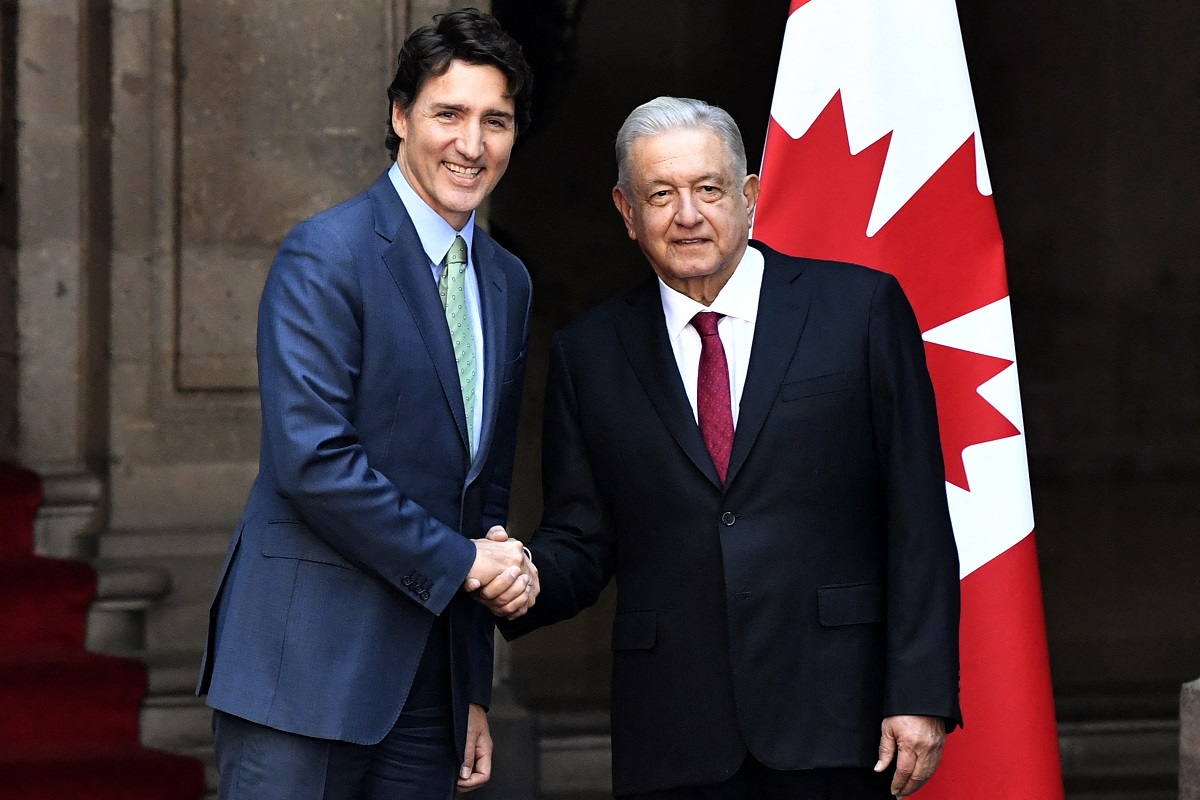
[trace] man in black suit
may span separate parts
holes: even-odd
[[[545,513],[531,546],[542,592],[527,616],[499,623],[507,638],[568,617],[593,603],[612,575],[617,577],[612,703],[613,778],[616,796],[664,800],[873,798],[910,795],[933,774],[947,729],[959,723],[957,630],[959,606],[957,554],[949,520],[933,393],[915,318],[895,278],[863,267],[784,256],[747,238],[760,182],[747,172],[740,133],[727,112],[695,100],[659,98],[634,110],[617,136],[619,181],[612,194],[631,238],[637,241],[658,278],[602,305],[556,335],[551,351],[543,438]],[[503,579],[481,590],[503,597]]]

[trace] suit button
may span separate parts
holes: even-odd
[[[409,576],[405,576],[402,580],[402,585],[405,587],[410,587],[413,583],[413,579]]]
[[[424,600],[428,601],[430,598],[430,592],[426,590],[420,593],[420,597]]]
[[[734,526],[736,519],[735,515],[731,512],[726,511],[721,517],[721,522],[726,526]]]

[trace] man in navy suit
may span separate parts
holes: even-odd
[[[613,630],[612,740],[615,795],[643,800],[854,800],[907,795],[923,785],[938,763],[945,732],[958,723],[958,566],[948,511],[933,392],[914,314],[894,277],[858,266],[788,257],[747,238],[760,184],[747,170],[741,135],[728,113],[700,101],[661,97],[634,110],[617,136],[618,182],[612,196],[628,231],[652,266],[657,278],[598,307],[558,334],[551,347],[543,439],[544,518],[530,546],[540,574],[541,595],[529,614],[499,623],[508,638],[573,615],[593,602],[614,574],[619,588]],[[500,594],[513,581],[503,575],[484,592]]]
[[[532,601],[537,589],[519,541],[486,540],[485,531],[506,521],[529,324],[530,280],[522,264],[474,224],[474,213],[504,174],[516,135],[528,123],[530,72],[516,43],[485,13],[469,10],[443,15],[405,40],[391,87],[388,144],[395,163],[366,192],[300,224],[286,237],[268,275],[258,315],[258,353],[263,425],[260,470],[232,541],[214,602],[200,685],[213,711],[221,799],[439,800],[483,784],[490,774],[491,743],[486,717],[492,679],[492,612],[518,616]],[[465,592],[500,576],[515,588],[493,601]]]

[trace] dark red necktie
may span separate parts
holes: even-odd
[[[734,435],[729,374],[726,356],[718,331],[718,322],[723,315],[713,312],[700,312],[693,317],[691,324],[700,335],[702,348],[699,363],[697,394],[697,413],[700,430],[719,477],[723,483],[726,477]]]

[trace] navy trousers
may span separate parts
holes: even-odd
[[[452,800],[463,754],[455,752],[450,699],[448,641],[444,620],[434,625],[406,704],[390,732],[375,746],[306,737],[274,729],[214,710],[213,723],[218,770],[220,774],[219,800]]]

